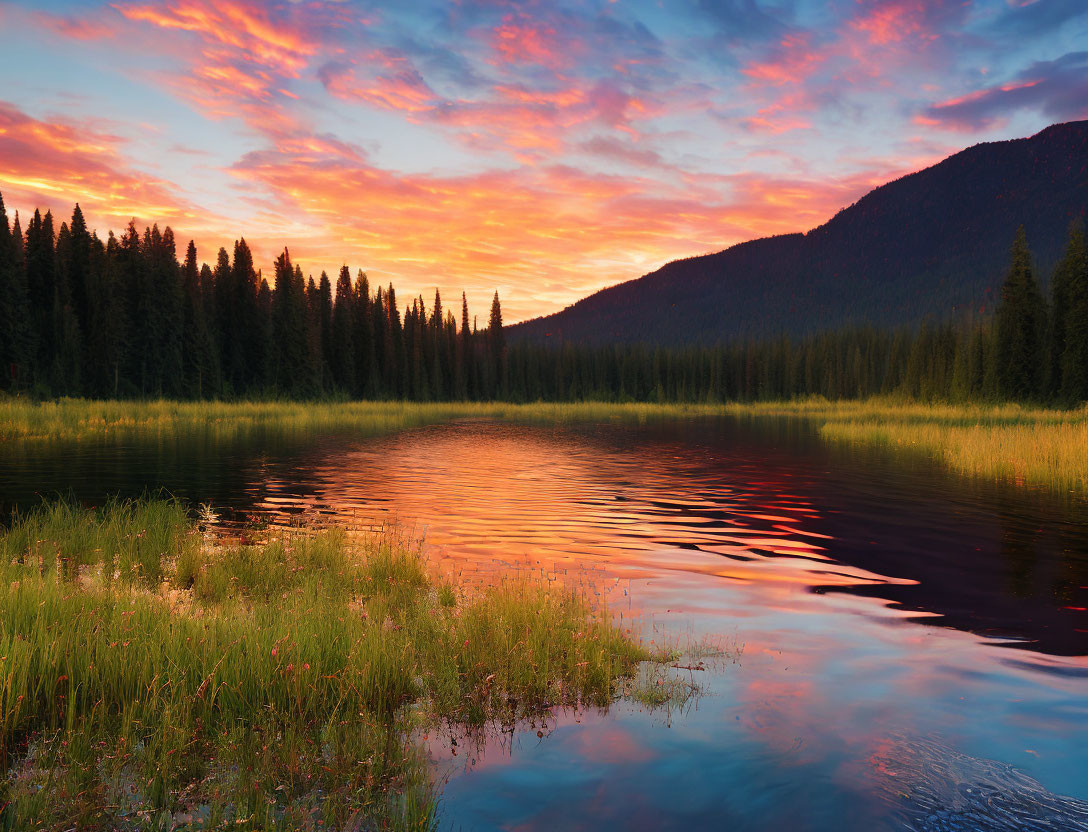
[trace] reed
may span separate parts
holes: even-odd
[[[111,502],[97,511],[50,503],[15,519],[0,539],[0,752],[5,772],[0,818],[5,829],[219,828],[268,829],[347,828],[425,829],[434,826],[436,793],[414,736],[436,721],[449,726],[478,726],[495,719],[510,724],[554,706],[608,706],[648,653],[612,624],[607,610],[558,585],[514,578],[470,591],[432,573],[420,549],[389,533],[355,540],[341,530],[279,532],[274,539],[255,545],[218,546],[174,502]]]

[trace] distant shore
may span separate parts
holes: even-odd
[[[925,403],[893,398],[829,401],[821,398],[745,403],[685,403],[681,404],[586,402],[557,403],[385,402],[249,402],[103,401],[68,399],[38,403],[22,398],[0,399],[0,441],[90,441],[118,435],[169,434],[200,429],[222,439],[255,431],[296,432],[341,430],[368,433],[382,433],[460,418],[489,418],[514,421],[555,422],[590,420],[637,420],[728,415],[740,417],[791,417],[811,420],[828,441],[860,443],[931,455],[959,474],[995,479],[1088,497],[1088,409],[1046,409],[1010,404],[977,403],[971,404]]]

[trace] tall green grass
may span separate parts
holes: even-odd
[[[112,502],[94,512],[51,503],[16,519],[0,539],[0,756],[5,771],[0,816],[4,829],[214,829],[383,828],[425,829],[435,825],[435,790],[413,736],[432,723],[470,727],[497,720],[507,724],[540,713],[546,706],[608,706],[647,653],[612,625],[607,611],[560,587],[514,578],[470,592],[432,574],[419,550],[390,535],[354,541],[340,531],[287,533],[259,546],[214,546],[174,502]]]

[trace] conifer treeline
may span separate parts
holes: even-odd
[[[412,299],[402,314],[392,285],[372,291],[365,273],[341,269],[334,286],[326,274],[307,280],[285,250],[276,261],[274,287],[254,268],[252,253],[243,239],[234,244],[233,256],[221,248],[214,266],[200,263],[192,241],[179,264],[173,231],[152,226],[140,233],[133,222],[119,239],[111,232],[105,242],[88,230],[78,204],[70,221],[55,229],[53,215],[36,211],[23,232],[18,215],[10,224],[0,196],[0,389],[46,396],[213,398],[232,397],[466,399],[491,399],[501,396],[505,349],[498,293],[494,297],[487,330],[477,331],[462,295],[460,325],[436,292],[429,311],[421,297]]]
[[[236,397],[564,400],[739,401],[819,394],[834,399],[898,393],[922,399],[1042,401],[1067,404],[1088,400],[1088,267],[1083,230],[1073,227],[1065,256],[1050,282],[1050,301],[1044,299],[1022,231],[1015,240],[1000,307],[993,318],[888,331],[858,327],[797,340],[784,337],[695,348],[506,344],[497,292],[486,328],[477,329],[462,294],[459,321],[436,294],[429,310],[421,296],[400,308],[393,286],[371,288],[364,272],[306,278],[285,250],[275,262],[274,288],[255,268],[246,241],[238,240],[232,255],[220,248],[215,265],[201,264],[191,241],[179,263],[173,231],[154,227],[140,233],[133,222],[119,239],[110,233],[105,242],[88,230],[80,209],[56,231],[52,215],[36,212],[23,231],[18,217],[10,225],[0,197],[0,389],[50,396],[219,398]]]

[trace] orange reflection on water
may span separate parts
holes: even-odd
[[[656,439],[652,448],[635,449],[611,436],[554,428],[545,429],[474,421],[421,429],[366,443],[336,443],[315,451],[304,482],[272,475],[254,481],[258,506],[279,522],[293,522],[300,516],[367,528],[395,524],[405,533],[423,536],[430,551],[447,563],[471,571],[527,570],[559,575],[597,571],[609,579],[661,578],[676,572],[708,575],[746,583],[804,591],[811,587],[886,582],[886,577],[834,562],[828,550],[835,542],[821,527],[821,513],[798,491],[792,475],[775,476],[761,461],[720,458],[695,444]]]

